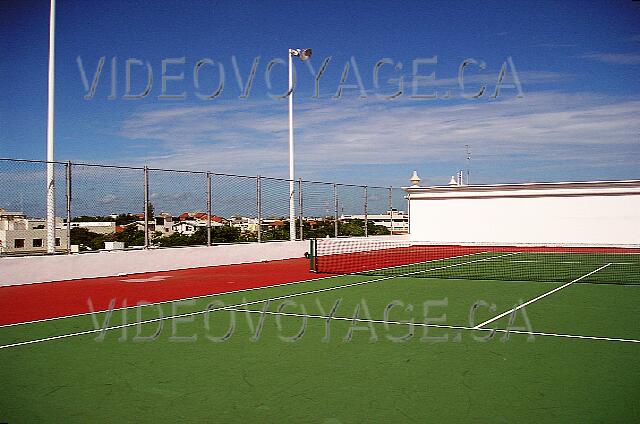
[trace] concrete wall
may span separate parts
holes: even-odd
[[[309,247],[309,241],[288,242],[279,242],[221,245],[209,247],[193,247],[131,251],[120,251],[51,256],[21,257],[8,257],[0,258],[0,286],[46,282],[85,278],[102,277],[145,272],[164,271],[221,265],[245,263],[287,259],[304,257]]]
[[[415,241],[455,242],[552,244],[556,243],[579,244],[613,244],[617,245],[640,244],[640,180],[611,182],[535,184],[449,187],[413,187],[409,188],[411,239]]]

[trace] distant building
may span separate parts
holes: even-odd
[[[0,208],[0,253],[5,254],[44,253],[47,251],[47,239],[46,220],[42,219],[29,219],[23,212],[10,212]],[[67,233],[66,226],[61,218],[55,217],[55,224],[56,231],[55,244],[55,250],[59,252],[66,252],[67,246]]]
[[[163,212],[147,222],[147,226],[150,233],[152,235],[156,232],[160,232],[162,236],[168,236],[174,233],[173,216],[168,213]],[[145,227],[144,214],[136,215],[141,219],[125,226],[135,225],[137,231],[144,231]],[[120,232],[124,229],[114,228],[114,232]]]
[[[176,223],[172,226],[174,232],[184,235],[192,235],[200,228],[208,228],[207,217],[205,213],[204,216],[201,216],[202,219],[195,218],[195,219],[182,220]],[[220,227],[226,225],[226,221],[222,218],[214,216],[211,219],[211,227]]]
[[[208,217],[209,217],[207,213],[201,212],[183,212],[178,218],[179,221],[195,220],[202,221],[206,222]],[[215,215],[211,215],[211,221],[220,224],[227,224],[228,222],[227,220],[221,217]]]
[[[367,217],[368,221],[373,223],[373,224],[385,227],[393,234],[407,234],[409,229],[409,220],[408,215],[404,212],[393,209],[384,214],[368,214]],[[340,218],[341,221],[347,221],[356,219],[363,220],[365,219],[365,215],[342,215]]]
[[[76,228],[83,228],[91,232],[99,234],[110,234],[116,232],[116,223],[112,221],[106,222],[71,222],[71,229]],[[67,224],[63,222],[62,228],[66,230]]]
[[[198,228],[194,221],[181,221],[174,224],[172,228],[174,232],[184,235],[191,236],[196,232]]]
[[[266,227],[270,229],[279,229],[284,227],[289,224],[280,219],[263,219],[261,224],[263,228]]]
[[[154,231],[161,232],[163,236],[168,236],[174,233],[173,226],[173,219],[172,215],[168,213],[163,212],[154,218]]]
[[[254,218],[239,216],[234,216],[230,218],[229,223],[232,227],[239,228],[243,232],[249,232],[256,233],[258,228],[258,219]]]

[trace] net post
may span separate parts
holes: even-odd
[[[368,186],[364,186],[364,233],[365,237],[368,237]]]
[[[143,169],[144,178],[143,182],[144,186],[144,247],[146,250],[149,246],[149,230],[148,226],[149,212],[149,182],[148,167],[145,165]]]
[[[299,214],[298,212],[299,218],[299,232],[300,236],[299,239],[302,240],[304,239],[303,232],[303,199],[302,180],[303,179],[299,178],[298,183],[298,200],[299,206],[298,204]]]
[[[338,201],[339,203],[338,196],[338,186],[334,182],[333,186],[334,194],[334,238],[338,238],[339,231],[338,226],[338,207],[339,209]]]
[[[207,171],[206,175],[207,181],[207,213],[208,217],[207,228],[207,246],[211,246],[211,229],[212,207],[212,182],[211,173]]]
[[[66,246],[67,250],[67,254],[71,254],[71,218],[72,196],[72,165],[71,161],[67,161],[65,165],[66,175],[66,208],[67,230],[67,241]]]
[[[262,201],[261,197],[262,193],[261,181],[261,177],[259,174],[256,178],[256,199],[257,221],[257,242],[260,243],[261,241],[261,232],[262,210]]]
[[[310,272],[317,272],[317,239],[313,238],[309,240],[310,244],[309,251],[309,256]]]

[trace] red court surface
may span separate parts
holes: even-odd
[[[303,258],[277,261],[149,273],[25,285],[0,287],[0,325],[10,324],[90,312],[88,300],[91,299],[95,311],[106,310],[112,300],[116,299],[114,307],[134,306],[139,302],[160,302],[261,287],[320,278],[328,276],[309,272],[309,260]]]

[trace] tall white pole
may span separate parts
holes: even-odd
[[[55,45],[55,0],[51,0],[50,5],[49,51],[48,74],[48,106],[47,129],[47,227],[47,253],[55,253],[55,181],[54,154],[54,105]]]
[[[294,187],[294,153],[293,118],[293,79],[292,50],[289,48],[288,56],[289,93],[288,97],[289,105],[289,180],[290,191],[289,196],[290,206],[289,204],[290,220],[290,240],[292,241],[296,240],[295,210]]]

